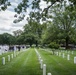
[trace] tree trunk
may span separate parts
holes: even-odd
[[[69,49],[69,45],[68,47],[69,41],[69,37],[66,37],[66,49]]]
[[[38,47],[38,42],[36,40],[36,47]]]
[[[30,41],[30,47],[32,47],[32,43]]]

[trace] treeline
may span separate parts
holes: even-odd
[[[76,30],[76,28],[70,25],[70,29],[64,29],[60,27],[62,26],[59,26],[59,25],[52,22],[47,22],[42,24],[35,21],[31,19],[29,19],[28,24],[24,24],[26,25],[22,28],[25,30],[21,31],[23,30],[18,30],[13,32],[13,35],[6,33],[0,34],[0,43],[1,45],[5,44],[10,45],[20,45],[25,44],[26,45],[30,45],[31,48],[33,44],[34,45],[37,47],[39,46],[43,47],[44,46],[52,48],[56,48],[57,49],[62,46],[62,45],[66,47],[67,48],[65,49],[70,48],[69,45],[70,43],[72,46],[76,44],[76,38],[75,40],[76,36],[76,32],[75,34]],[[67,32],[65,31],[68,30]]]
[[[36,47],[40,45],[40,46],[44,46],[54,48],[59,48],[61,46],[65,46],[66,50],[67,49],[71,47],[74,47],[76,44],[76,1],[74,0],[42,0],[45,1],[47,6],[42,9],[40,5],[41,0],[36,0],[30,3],[30,5],[28,4],[29,0],[24,0],[19,4],[18,5],[16,9],[15,7],[15,12],[17,12],[17,13],[15,16],[15,18],[18,18],[13,22],[16,23],[22,21],[26,15],[25,15],[27,11],[28,8],[30,7],[31,9],[31,11],[29,13],[29,17],[27,19],[28,23],[22,28],[25,30],[21,31],[21,30],[14,31],[14,35],[9,35],[11,34],[5,33],[0,35],[0,44],[26,44],[31,46],[35,44],[36,46]],[[5,7],[1,7],[1,10],[5,10],[8,8],[6,6],[6,9]],[[1,5],[6,3],[4,2],[7,2],[7,0],[6,1],[2,0],[4,1],[3,4],[1,0],[0,4],[1,2]],[[19,16],[21,17],[19,17],[17,16],[17,14],[19,14],[23,14]],[[11,4],[8,2],[7,6],[8,6]],[[5,9],[2,9],[4,8],[5,8]],[[31,5],[31,8],[30,6]]]

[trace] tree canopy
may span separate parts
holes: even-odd
[[[42,45],[46,44],[48,45],[52,42],[56,42],[54,43],[57,44],[64,44],[66,47],[67,50],[69,47],[70,42],[72,44],[76,44],[76,39],[75,41],[76,35],[76,13],[75,15],[76,9],[76,1],[74,0],[44,0],[42,1],[46,2],[46,7],[45,7],[42,9],[40,5],[40,2],[43,0],[32,0],[30,3],[29,0],[22,0],[14,10],[16,10],[14,11],[18,13],[17,14],[23,14],[19,17],[17,17],[17,15],[14,16],[19,19],[17,20],[15,20],[14,23],[16,23],[23,20],[26,15],[24,14],[26,13],[28,8],[32,9],[31,10],[29,14],[29,17],[27,19],[28,23],[24,25],[26,26],[23,27],[24,30],[22,31],[20,30],[14,31],[15,36],[16,40],[17,43],[22,44],[30,44],[31,47],[32,44],[36,44],[37,47],[39,43],[40,44],[44,44]],[[7,0],[0,0],[0,9],[2,10],[6,10],[9,5],[12,5],[10,4],[12,3]],[[53,43],[51,43],[53,44],[55,44]],[[7,41],[6,42],[7,44]]]

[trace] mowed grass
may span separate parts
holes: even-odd
[[[30,48],[30,49],[26,51],[20,52],[18,56],[13,58],[10,62],[8,62],[7,57],[7,55],[9,55],[13,53],[14,52],[11,52],[4,54],[0,56],[0,75],[42,75],[42,69],[41,71],[40,66],[37,55],[34,49],[35,48]],[[51,75],[76,75],[76,64],[74,64],[74,56],[76,56],[76,52],[75,50],[73,55],[70,51],[69,55],[70,53],[70,60],[67,60],[67,54],[69,54],[65,51],[64,50],[65,56],[65,58],[61,57],[63,56],[52,55],[52,54],[49,50],[51,49],[45,49],[49,51],[44,51],[44,49],[40,49],[42,48],[36,50],[38,51],[40,55],[43,60],[43,63],[46,64],[47,73],[50,72],[53,74]],[[6,65],[2,65],[2,58],[3,56],[6,57]],[[63,52],[62,53],[63,55]]]
[[[0,64],[0,75],[42,75],[42,70],[40,69],[40,65],[38,61],[38,59],[36,53],[34,49],[29,49],[29,50],[22,52],[16,57],[11,60],[11,61],[6,63],[6,65],[4,65]],[[0,61],[1,60],[3,59],[1,57],[4,55],[0,56]],[[8,55],[7,53],[6,56]],[[0,62],[1,64],[1,61]]]
[[[4,54],[0,55],[0,67],[2,64],[2,57],[5,57],[6,61],[7,64],[8,60],[8,55],[12,56],[10,55],[14,53],[12,52],[8,52],[6,53],[2,53]]]
[[[71,60],[69,60],[68,62],[67,57],[63,58],[55,55],[52,55],[51,52],[45,51],[43,49],[39,49],[38,51],[40,54],[43,60],[43,63],[46,64],[47,69],[47,73],[50,72],[53,74],[51,75],[76,75],[76,63],[75,65],[73,60],[74,60],[75,53],[76,53],[74,50],[74,55],[70,54],[71,56]]]

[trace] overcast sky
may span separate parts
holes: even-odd
[[[24,25],[27,23],[26,19],[28,16],[29,11],[30,13],[30,9],[27,9],[27,12],[25,16],[26,16],[24,20],[20,22],[15,24],[14,22],[13,24],[14,19],[15,19],[14,15],[17,14],[12,10],[14,10],[14,6],[15,8],[21,0],[8,0],[11,1],[12,6],[8,7],[9,8],[5,11],[0,11],[0,34],[5,33],[11,33],[11,35],[13,31],[20,29],[22,30]],[[40,4],[41,8],[44,8],[46,6],[45,2],[42,1]]]

